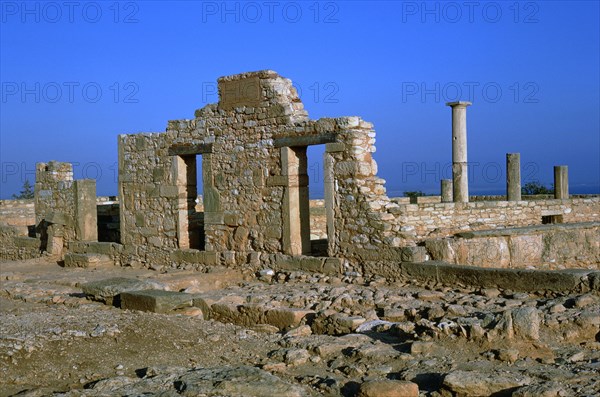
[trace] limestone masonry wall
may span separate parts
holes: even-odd
[[[400,206],[391,211],[396,215],[396,222],[402,224],[404,231],[413,235],[418,239],[433,237],[449,236],[464,231],[538,225],[542,223],[542,216],[560,216],[560,223],[570,223],[596,221],[600,221],[600,196],[582,199],[519,201],[485,201],[461,203],[412,204]]]
[[[4,223],[9,225],[22,226],[35,225],[35,204],[33,199],[29,199],[27,200],[0,200],[0,223]]]
[[[13,260],[19,260],[39,257],[41,252],[40,240],[35,238],[31,238],[27,236],[27,228],[23,227],[8,225],[0,223],[0,260],[4,261]]]

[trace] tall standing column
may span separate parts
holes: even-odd
[[[442,179],[441,182],[441,201],[444,202],[452,202],[453,200],[453,184],[451,179]]]
[[[506,172],[507,194],[507,201],[521,201],[521,186],[520,163],[520,153],[506,153]]]
[[[554,193],[555,199],[569,199],[568,174],[568,166],[564,165],[554,166]]]
[[[452,153],[453,191],[453,198],[454,202],[469,202],[468,180],[467,149],[466,107],[471,105],[471,102],[464,101],[448,102],[446,105],[452,107]]]

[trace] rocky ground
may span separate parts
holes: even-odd
[[[205,273],[177,271],[160,272],[125,268],[80,269],[62,268],[48,259],[0,263],[0,395],[40,396],[179,395],[192,396],[600,396],[600,297],[594,294],[562,295],[554,293],[527,294],[514,291],[401,283],[391,284],[382,279],[365,279],[356,274],[334,277],[296,272],[273,273],[265,270],[255,278],[225,269],[205,269]],[[118,276],[150,282],[158,288],[186,292],[195,298],[190,303],[160,313],[125,310],[93,300],[82,291],[87,283]]]

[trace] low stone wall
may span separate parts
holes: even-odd
[[[555,216],[557,223],[571,223],[600,221],[600,196],[595,196],[590,198],[559,200],[553,199],[529,201],[487,201],[463,203],[429,203],[401,205],[391,210],[404,233],[411,235],[418,240],[434,237],[447,237],[460,232],[502,228],[541,225],[543,216]]]
[[[10,225],[19,226],[29,226],[35,224],[35,208],[33,198],[28,200],[0,200],[0,222]]]
[[[589,222],[591,223],[542,225],[531,227],[511,228],[478,232],[461,233],[457,237],[426,240],[425,245],[431,259],[457,264],[496,268],[521,268],[554,269],[577,268],[600,269],[600,222]]]
[[[29,259],[39,257],[41,254],[41,240],[34,238],[27,237],[28,229],[26,226],[17,226],[2,224],[0,224],[0,261],[19,260]]]

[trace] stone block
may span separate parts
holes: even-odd
[[[327,143],[326,146],[326,152],[328,153],[343,152],[345,149],[345,144],[340,142],[335,142],[333,143]]]
[[[288,178],[287,175],[274,175],[267,178],[267,186],[271,187],[276,186],[287,186],[288,182]]]
[[[83,293],[92,299],[105,302],[108,304],[114,304],[118,306],[120,303],[120,294],[124,292],[131,291],[153,289],[164,289],[164,286],[156,282],[145,280],[141,280],[129,278],[116,277],[87,283],[81,286]]]
[[[157,290],[140,290],[121,293],[121,309],[135,310],[159,313],[167,313],[174,310],[185,307],[192,307],[193,295],[180,292]]]
[[[64,257],[64,267],[79,267],[83,268],[94,267],[100,267],[102,266],[107,267],[114,266],[114,262],[109,256],[101,254],[83,253],[66,253]]]
[[[321,272],[323,269],[323,259],[315,257],[293,257],[288,259],[283,260],[276,263],[276,267],[283,270],[301,270],[315,272]]]
[[[401,255],[402,261],[409,262],[426,262],[429,258],[426,247],[420,246],[410,246],[401,248]]]
[[[322,272],[326,274],[341,274],[343,269],[343,260],[340,258],[336,258],[330,257],[326,259],[323,265]]]
[[[419,397],[419,388],[417,384],[409,381],[393,380],[372,380],[361,384],[358,393],[355,397]]]
[[[61,212],[53,211],[48,214],[45,218],[45,220],[49,223],[51,223],[61,225],[67,225],[71,223],[70,217],[67,215]]]
[[[302,319],[315,313],[314,311],[295,308],[279,308],[275,309],[267,310],[265,317],[266,319],[266,323],[274,326],[281,330],[300,325]]]
[[[175,198],[179,196],[179,188],[176,186],[160,186],[159,189],[159,194],[161,197],[170,198]]]
[[[238,214],[234,213],[224,213],[223,218],[224,223],[229,226],[238,226],[240,223],[240,218]]]
[[[204,223],[208,225],[208,224],[215,225],[221,225],[225,224],[224,219],[224,214],[220,212],[205,212],[204,215]]]
[[[259,106],[263,98],[261,85],[259,77],[249,77],[247,78],[228,81],[224,80],[220,80],[218,84],[219,98],[219,107],[226,110],[230,110],[234,108],[243,106],[250,107],[255,107]]]

